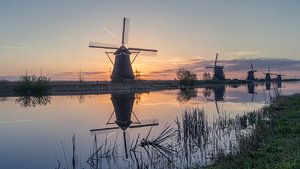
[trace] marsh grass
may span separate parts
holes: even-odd
[[[292,169],[300,168],[300,137],[299,133],[300,129],[300,114],[299,116],[300,108],[300,95],[293,96],[287,96],[279,97],[271,102],[271,104],[260,111],[249,115],[249,122],[251,123],[252,119],[256,119],[256,124],[254,130],[246,135],[238,137],[239,147],[239,152],[219,159],[218,162],[211,166],[206,167],[212,169],[219,169],[244,168],[248,169],[257,168],[275,168]]]
[[[97,169],[113,165],[118,168],[153,168],[157,169],[164,168],[203,168],[208,166],[208,168],[263,168],[267,166],[286,168],[294,168],[299,165],[299,140],[300,123],[297,123],[300,117],[297,113],[300,109],[300,96],[298,96],[298,102],[291,100],[292,101],[279,98],[273,101],[268,107],[238,116],[232,117],[224,112],[219,114],[211,119],[208,119],[203,109],[195,108],[190,108],[185,110],[181,118],[176,118],[174,124],[175,129],[171,125],[167,125],[157,134],[152,133],[152,128],[143,136],[140,134],[129,143],[129,158],[124,159],[124,155],[120,155],[119,150],[121,146],[117,145],[117,137],[112,141],[108,141],[107,136],[101,145],[95,135],[94,140],[94,145],[92,149],[91,154],[87,161],[91,168]],[[295,113],[285,115],[281,112],[290,112],[291,110]],[[76,149],[73,147],[73,159],[78,160],[74,154]],[[268,164],[269,159],[275,160],[274,164]],[[78,166],[76,162],[72,162],[72,167]],[[75,137],[71,144],[75,145]],[[61,162],[57,164],[61,167]],[[276,139],[272,139],[275,135]],[[123,159],[122,163],[119,159]],[[289,103],[294,102],[294,104]]]

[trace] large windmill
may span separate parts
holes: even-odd
[[[251,69],[252,70],[248,71],[247,77],[247,81],[251,82],[255,80],[255,78],[254,73],[258,71],[256,70],[254,70],[254,68],[251,62]]]
[[[215,59],[214,66],[208,66],[205,68],[212,68],[214,73],[213,75],[213,79],[216,80],[225,80],[224,70],[224,66],[219,66],[217,65],[218,53],[216,53],[216,57]]]
[[[156,53],[157,51],[158,50],[139,48],[125,47],[128,41],[129,25],[129,19],[125,17],[124,17],[123,21],[122,34],[121,44],[119,48],[117,45],[104,44],[96,42],[90,42],[89,47],[92,48],[99,48],[109,50],[116,50],[114,51],[105,51],[105,52],[113,66],[113,70],[111,76],[111,81],[114,82],[118,82],[129,81],[134,80],[134,75],[132,67],[132,63],[134,62],[136,58],[141,52],[145,52]],[[108,55],[113,54],[115,57],[114,63],[112,60],[110,56]],[[131,62],[130,56],[131,54],[136,54]]]

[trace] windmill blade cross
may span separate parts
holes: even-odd
[[[252,63],[251,62],[251,68],[253,72],[254,70],[254,68]]]
[[[215,63],[214,66],[216,67],[218,57],[218,53],[216,53]]]

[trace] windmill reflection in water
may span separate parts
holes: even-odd
[[[206,90],[212,90],[214,94],[214,98],[212,99],[208,98],[207,100],[210,100],[215,102],[217,112],[219,115],[219,109],[218,102],[220,101],[224,101],[224,96],[226,91],[226,87],[225,84],[219,84],[221,85],[216,85],[207,87]]]
[[[158,120],[156,119],[145,120],[141,121],[136,115],[133,110],[134,103],[136,98],[136,94],[133,92],[129,92],[127,93],[115,93],[111,94],[111,99],[114,109],[106,124],[106,125],[110,127],[107,127],[95,129],[91,129],[90,132],[95,135],[101,134],[106,132],[107,131],[111,131],[121,129],[123,134],[123,138],[124,148],[126,158],[128,158],[128,148],[127,146],[130,141],[129,140],[126,130],[130,129],[131,128],[138,128],[155,126],[159,125]],[[112,120],[114,115],[115,115],[115,121]]]

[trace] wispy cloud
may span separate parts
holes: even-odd
[[[266,71],[268,67],[270,67],[272,72],[273,71],[277,72],[280,70],[284,72],[293,72],[300,71],[300,60],[285,59],[269,58],[256,58],[252,59],[239,59],[223,60],[219,60],[217,64],[225,66],[224,67],[225,72],[226,72],[230,74],[244,74],[251,68],[250,66],[251,62],[254,66],[254,68],[262,72]],[[213,61],[209,61],[201,59],[192,59],[181,63],[182,67],[186,68],[193,71],[197,73],[202,73],[207,71],[211,71],[212,70],[207,70],[205,67],[213,64]],[[179,67],[175,67],[173,68],[169,68],[157,71],[153,71],[149,72],[149,77],[151,74],[157,76],[167,74],[175,74]]]
[[[59,73],[53,75],[55,76],[79,76],[80,74],[80,72],[63,72]],[[89,71],[91,72],[84,71],[86,72],[81,72],[81,75],[98,75],[105,74],[108,72],[94,71]]]
[[[108,29],[107,28],[103,28],[104,30],[105,31],[109,33],[111,35],[116,39],[120,39],[117,35]]]
[[[223,55],[228,56],[230,58],[238,58],[236,57],[240,58],[242,57],[244,58],[253,57],[257,56],[256,57],[260,55],[261,55],[263,54],[259,51],[255,51],[245,50],[244,51],[240,51],[228,52],[223,53]]]

